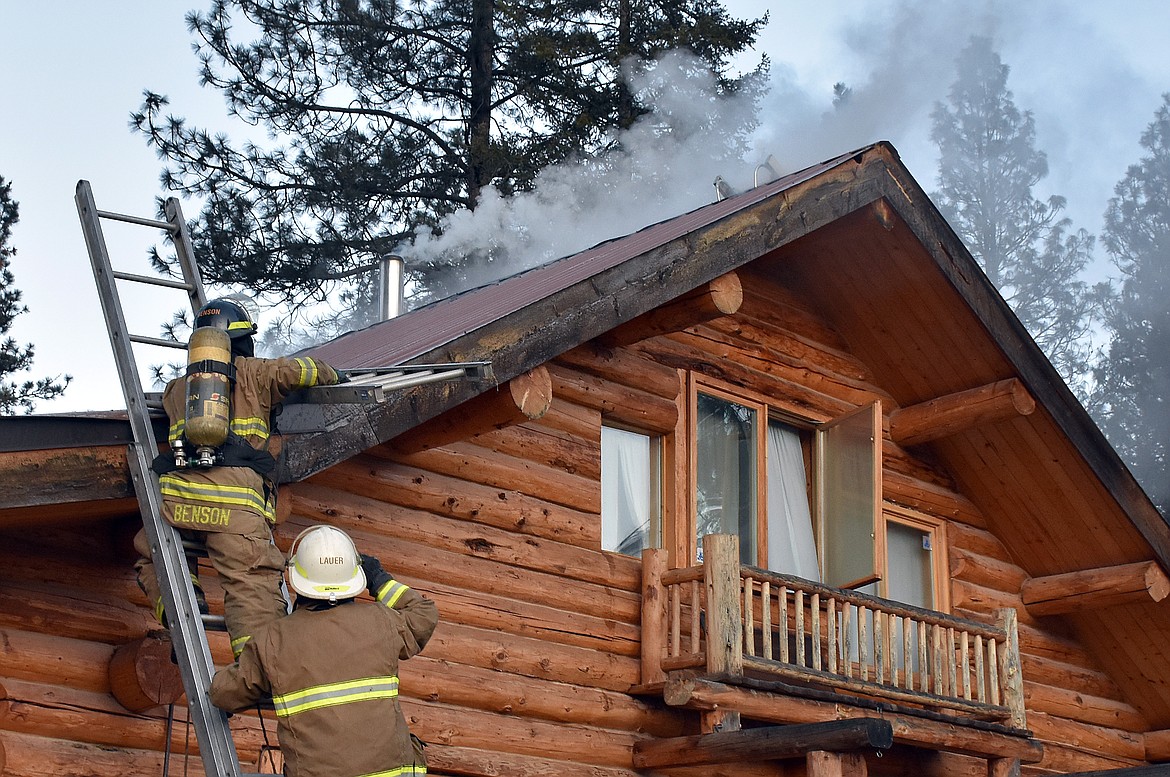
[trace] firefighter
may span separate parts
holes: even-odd
[[[168,417],[171,450],[154,460],[163,499],[163,518],[182,532],[203,538],[209,559],[222,581],[226,626],[235,656],[258,627],[289,612],[283,584],[284,556],[272,541],[271,526],[275,520],[276,487],[272,477],[277,462],[268,450],[272,407],[294,389],[338,383],[340,375],[328,364],[306,357],[266,359],[254,357],[254,337],[257,327],[242,301],[228,298],[209,301],[195,316],[187,374],[168,383],[162,401]],[[164,626],[161,596],[151,560],[147,535],[142,529],[133,542],[141,558],[136,565],[139,583]],[[205,437],[207,429],[220,426],[218,449]],[[189,446],[188,432],[201,431],[198,453]],[[206,612],[202,591],[193,573],[199,607]],[[223,339],[220,346],[202,337],[208,333]]]
[[[228,712],[242,710],[271,695],[278,721],[277,733],[287,777],[356,777],[360,775],[390,775],[408,777],[427,774],[423,746],[409,731],[398,701],[398,664],[422,651],[438,623],[437,606],[384,571],[378,558],[359,554],[348,534],[327,524],[307,528],[293,544],[287,568],[289,584],[297,596],[293,613],[258,629],[235,663],[215,673],[210,690],[211,702]],[[375,602],[354,600],[366,588]]]

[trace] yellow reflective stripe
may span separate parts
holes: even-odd
[[[185,430],[185,419],[181,419],[173,423],[169,428],[168,437],[168,441],[174,441],[181,438]]]
[[[160,625],[164,622],[164,616],[165,612],[163,603],[161,596],[155,601],[154,612],[155,618]]]
[[[318,375],[318,369],[316,363],[312,359],[304,357],[297,357],[295,360],[300,368],[300,378],[299,385],[303,387],[311,387],[317,385]]]
[[[259,417],[245,417],[232,419],[230,423],[230,428],[232,432],[240,436],[255,436],[265,440],[269,437],[269,427],[266,419]]]
[[[252,331],[253,325],[251,322],[245,321],[230,322],[226,330],[230,332],[234,330],[245,329]]]
[[[194,484],[181,479],[172,474],[165,474],[159,477],[161,492],[163,496],[195,502],[219,505],[230,505],[251,508],[266,516],[273,512],[259,491],[248,486],[232,486],[213,484]]]
[[[409,588],[405,585],[395,580],[389,580],[378,592],[375,598],[387,607],[392,607]]]
[[[285,717],[311,710],[355,702],[379,699],[392,699],[398,696],[398,678],[394,676],[383,676],[315,686],[302,690],[273,697],[275,709],[278,716]]]
[[[427,770],[425,766],[420,766],[406,765],[399,768],[362,775],[359,777],[413,777],[427,774]]]
[[[238,657],[242,652],[246,643],[251,639],[251,635],[245,635],[235,638],[230,642],[234,657]]]

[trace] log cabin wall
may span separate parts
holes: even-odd
[[[639,682],[640,561],[600,550],[600,436],[603,417],[652,430],[671,431],[684,405],[683,372],[689,368],[766,395],[779,405],[823,418],[884,395],[846,343],[811,310],[759,277],[744,282],[745,300],[739,313],[691,329],[622,346],[587,343],[549,364],[554,386],[553,407],[540,419],[438,447],[400,453],[391,441],[289,488],[291,515],[276,534],[282,548],[307,524],[327,521],[351,532],[363,552],[377,554],[392,573],[439,603],[442,621],[426,651],[402,666],[402,702],[414,731],[428,741],[432,775],[631,777],[631,746],[640,737],[697,733],[696,716],[628,692]],[[162,774],[165,708],[130,714],[111,697],[107,667],[114,648],[156,628],[133,578],[133,519],[3,532],[0,554],[0,774],[24,776],[70,773],[127,777]],[[996,606],[1018,609],[1029,725],[1045,745],[1045,760],[1024,774],[1111,768],[1142,761],[1145,722],[1108,677],[1054,618],[1032,619],[1019,602],[1025,576],[974,505],[957,493],[946,473],[886,439],[882,474],[886,499],[947,520],[953,613],[990,623]],[[882,759],[868,758],[872,774],[986,774],[986,762],[954,756],[942,757],[895,748]],[[673,770],[678,775],[804,775],[804,766],[750,765]],[[254,716],[232,718],[243,761],[256,761],[265,738]],[[213,653],[220,665],[231,660],[224,635],[211,634]],[[204,574],[214,608],[221,598],[211,573]],[[181,724],[170,736],[176,752],[186,745]],[[686,496],[679,493],[667,513],[685,510]]]

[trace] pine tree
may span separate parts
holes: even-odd
[[[1104,404],[1100,425],[1162,512],[1170,516],[1170,470],[1166,452],[1170,441],[1170,243],[1170,94],[1166,94],[1150,125],[1141,136],[1141,145],[1148,153],[1130,167],[1115,189],[1106,211],[1103,242],[1122,278],[1119,295],[1107,309],[1106,324],[1111,334],[1107,355],[1096,374]]]
[[[164,188],[204,199],[191,234],[205,277],[213,283],[237,284],[299,304],[321,299],[341,277],[357,297],[369,292],[352,274],[415,235],[428,233],[455,210],[474,209],[488,185],[505,196],[529,188],[541,169],[563,160],[600,153],[612,140],[612,130],[629,126],[642,112],[626,85],[622,68],[678,46],[691,50],[716,73],[723,88],[734,91],[738,82],[727,75],[729,60],[750,46],[766,19],[738,21],[712,0],[566,0],[557,4],[527,0],[318,0],[214,0],[209,11],[187,16],[202,64],[202,83],[224,93],[231,115],[264,130],[269,139],[241,143],[166,114],[167,98],[149,91],[131,123],[168,164],[162,176]]]
[[[932,114],[932,137],[940,151],[938,186],[935,202],[1040,347],[1082,399],[1087,399],[1091,349],[1089,331],[1099,293],[1079,278],[1092,256],[1095,238],[1082,229],[1073,230],[1069,219],[1060,217],[1066,201],[1056,195],[1044,203],[1033,196],[1033,187],[1049,173],[1045,154],[1035,148],[1035,121],[1030,112],[1018,110],[1007,84],[1009,72],[987,38],[973,37],[957,59],[958,77],[950,89],[949,105],[937,104]]]
[[[6,336],[16,317],[27,311],[27,307],[21,304],[22,293],[14,287],[14,277],[9,267],[17,250],[9,245],[12,227],[19,221],[18,204],[11,196],[11,184],[0,175],[0,336],[5,336],[0,342],[0,414],[12,414],[16,408],[21,407],[31,413],[37,400],[53,398],[62,394],[72,377],[65,375],[61,382],[48,378],[20,382],[5,380],[5,376],[30,370],[34,354],[33,344],[21,346],[11,337]]]

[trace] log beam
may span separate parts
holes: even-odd
[[[680,331],[716,318],[737,313],[743,301],[743,292],[740,280],[736,273],[730,272],[662,306],[635,318],[596,339],[603,345],[612,348],[631,344],[659,335]]]
[[[893,411],[890,415],[890,432],[892,440],[902,446],[911,446],[946,437],[976,426],[1029,415],[1035,410],[1036,402],[1019,379],[1011,378],[977,388],[940,397]]]
[[[978,757],[1018,758],[1025,763],[1037,763],[1043,758],[1043,744],[1032,739],[975,727],[968,728],[944,722],[829,702],[764,692],[703,679],[685,674],[669,674],[663,693],[667,705],[703,710],[726,708],[738,710],[746,718],[774,723],[798,723],[819,722],[844,716],[879,718],[891,722],[895,742],[903,745]]]
[[[510,380],[506,385],[486,392],[393,439],[389,444],[395,450],[402,453],[411,453],[470,438],[474,436],[543,417],[552,403],[552,382],[548,370],[541,366]]]
[[[1021,598],[1031,616],[1048,616],[1129,604],[1159,602],[1170,593],[1170,579],[1156,562],[1148,561],[1079,571],[1029,579],[1021,585]]]
[[[648,739],[637,742],[634,747],[634,767],[638,769],[717,764],[759,760],[777,760],[802,757],[813,751],[846,752],[864,749],[888,749],[893,743],[893,730],[888,722],[874,718],[866,718],[797,725],[773,726],[662,739]]]

